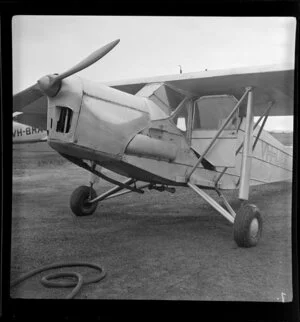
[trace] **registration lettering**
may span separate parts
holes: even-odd
[[[26,127],[26,128],[22,130],[21,128],[17,129],[15,129],[12,133],[13,138],[25,135],[27,136],[28,135],[36,134],[41,133],[44,131],[42,130],[37,128],[31,127]]]
[[[275,147],[270,145],[265,142],[261,141],[261,145],[262,149],[261,148],[262,158],[263,160],[269,163],[275,164],[280,166],[284,168],[287,168],[287,160],[288,156]]]

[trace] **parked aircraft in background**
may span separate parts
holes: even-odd
[[[290,67],[257,67],[174,75],[102,84],[91,82],[73,75],[96,62],[118,44],[117,40],[97,50],[77,65],[63,73],[44,76],[37,83],[14,96],[13,110],[23,112],[22,117],[24,123],[43,129],[47,129],[49,145],[66,159],[89,171],[93,174],[117,186],[97,197],[91,180],[90,186],[79,186],[73,193],[70,200],[70,207],[76,216],[85,216],[94,213],[99,202],[131,192],[144,193],[145,189],[174,192],[176,186],[188,187],[204,199],[217,211],[233,224],[234,239],[240,247],[251,247],[258,243],[262,230],[262,218],[259,210],[255,205],[248,203],[250,186],[285,180],[292,178],[292,153],[271,135],[263,129],[269,115],[293,115],[294,70]],[[241,207],[236,214],[222,193],[222,189],[238,189]],[[103,167],[129,178],[120,182],[103,173]],[[206,193],[205,189],[213,189],[223,201],[223,206]],[[260,117],[254,125],[254,116]]]
[[[27,143],[46,142],[47,140],[47,132],[44,130],[30,126],[14,121],[15,118],[22,113],[16,112],[14,113],[13,114],[13,127],[12,134],[13,144],[23,143]]]

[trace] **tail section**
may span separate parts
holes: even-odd
[[[15,121],[13,121],[13,130],[12,132],[13,144],[19,144],[30,143],[43,142],[47,141],[47,132],[43,130],[26,125]],[[18,115],[23,114],[20,112],[16,112],[14,113],[13,114],[13,120],[14,118],[15,120]]]
[[[252,155],[251,176],[250,185],[269,183],[288,180],[291,180],[292,176],[293,150],[292,146],[286,146],[279,141],[277,137],[283,138],[283,136],[279,136],[275,137],[267,131],[262,130]],[[236,157],[236,171],[239,172],[241,165],[242,154],[239,152]],[[242,142],[244,134],[244,127],[242,123],[238,137],[238,141]],[[259,131],[259,125],[253,133],[255,139]],[[285,142],[287,142],[286,136],[285,134]],[[290,138],[292,138],[292,134],[290,134]],[[291,139],[289,142],[292,143]]]

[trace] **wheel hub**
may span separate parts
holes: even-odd
[[[252,238],[256,238],[257,235],[259,230],[259,223],[257,219],[258,218],[254,218],[251,223],[250,226],[250,235]]]

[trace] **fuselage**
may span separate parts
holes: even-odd
[[[29,126],[15,121],[13,121],[13,130],[12,132],[13,144],[24,143],[32,143],[46,141],[47,139],[47,132],[40,129]]]
[[[72,76],[62,82],[62,86],[58,94],[54,98],[48,97],[48,117],[47,122],[48,142],[50,146],[63,155],[91,161],[117,173],[143,181],[179,185],[186,185],[186,176],[196,162],[206,145],[214,136],[218,129],[195,128],[195,97],[184,99],[172,111],[164,101],[168,99],[168,91],[162,85],[154,86],[153,92],[147,88],[134,95],[129,94],[100,84],[84,80],[76,76]],[[219,182],[220,188],[227,189],[236,188],[239,178],[241,163],[241,153],[235,153],[242,140],[244,128],[243,121],[237,114],[231,128],[226,128],[205,160],[196,170],[191,178],[196,184],[204,187],[213,188],[218,177],[225,167],[229,168]],[[263,130],[253,153],[252,175],[250,184],[257,184],[283,180],[291,174],[292,155],[275,139]],[[209,97],[209,104],[215,100],[221,107],[225,105],[230,109],[234,106],[236,99],[225,95],[220,95],[213,97]],[[200,100],[199,109],[205,100]],[[206,108],[204,103],[203,111],[210,111]],[[254,138],[258,131],[259,127],[254,133]]]

